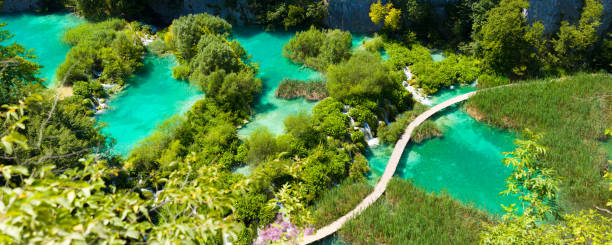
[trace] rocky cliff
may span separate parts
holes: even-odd
[[[527,11],[529,22],[539,21],[544,25],[547,33],[555,31],[559,28],[560,22],[565,20],[574,23],[580,18],[582,8],[584,4],[584,0],[529,0],[530,7]],[[612,21],[612,0],[599,0],[604,5],[604,9],[602,17],[602,24],[600,27],[600,33],[608,29]]]
[[[349,30],[353,32],[373,32],[378,30],[383,26],[380,24],[376,25],[370,20],[369,13],[370,6],[373,2],[377,2],[377,0],[327,0],[329,16],[325,20],[326,25],[331,28],[336,28],[345,30]],[[388,2],[384,0],[383,3]]]
[[[35,10],[41,8],[43,0],[4,0],[1,7],[3,13],[7,13],[18,12]]]
[[[239,23],[243,23],[255,17],[247,11],[247,5],[246,0],[236,0],[232,1],[224,0],[184,0],[180,1],[174,0],[153,0],[148,4],[151,8],[160,18],[160,22],[168,24],[174,19],[184,15],[199,13],[207,13],[225,18],[231,22]],[[234,6],[228,6],[229,1]]]
[[[244,23],[255,18],[253,14],[249,12],[246,0],[151,0],[149,4],[151,9],[157,14],[159,22],[168,24],[174,19],[180,16],[195,13],[208,13],[220,16],[237,23]],[[329,16],[325,20],[325,24],[331,28],[338,28],[355,32],[373,32],[378,30],[382,27],[371,22],[368,14],[370,5],[377,0],[325,0],[328,5]],[[537,20],[543,23],[548,33],[558,29],[560,21],[564,20],[575,22],[579,17],[584,0],[529,0],[531,6],[527,12],[530,22]],[[2,12],[18,12],[39,9],[43,4],[43,0],[4,0],[2,7]],[[604,6],[602,25],[599,30],[602,32],[610,27],[612,20],[612,0],[600,0]],[[456,3],[461,0],[421,0],[430,2],[434,7],[440,18],[445,18],[444,5],[451,3]],[[383,4],[389,0],[382,0]]]

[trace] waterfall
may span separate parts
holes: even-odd
[[[374,138],[370,127],[368,123],[366,122],[364,122],[364,127],[362,130],[364,133],[365,138],[368,145],[369,146],[374,146],[379,145],[379,140],[378,138]]]
[[[408,82],[408,81],[413,79],[413,75],[408,67],[407,67],[403,69],[404,73],[406,76],[407,80],[402,83],[405,88],[410,92],[415,100],[424,105],[430,106],[434,103],[428,98],[422,95],[420,91],[419,91]]]
[[[366,137],[366,139],[370,139],[373,138],[373,137],[370,126],[369,125],[367,122],[364,122],[364,128],[367,133],[367,135],[364,131],[364,133]]]
[[[478,83],[478,79],[477,79],[469,86],[476,87],[477,87]]]

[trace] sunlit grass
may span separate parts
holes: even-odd
[[[448,195],[427,193],[423,190],[416,187],[408,181],[394,178],[389,184],[383,197],[369,207],[360,215],[346,223],[339,232],[339,237],[355,245],[366,244],[475,244],[478,240],[478,235],[482,229],[484,223],[492,222],[491,218],[481,211],[475,208],[466,206]]]
[[[477,111],[477,117],[488,123],[504,128],[514,129],[520,131],[526,128],[545,134],[542,144],[548,147],[548,153],[545,158],[545,164],[557,171],[558,176],[562,181],[560,203],[568,211],[572,209],[591,208],[595,205],[604,205],[612,194],[607,190],[605,181],[602,177],[604,171],[609,168],[605,151],[601,146],[601,141],[605,138],[604,133],[606,128],[610,128],[612,124],[612,79],[609,75],[599,74],[580,74],[572,77],[557,79],[550,82],[543,80],[530,81],[525,84],[500,88],[478,93],[467,102],[470,111]]]

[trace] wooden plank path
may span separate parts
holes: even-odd
[[[381,178],[375,187],[374,191],[370,194],[358,205],[350,212],[328,225],[318,230],[312,235],[304,237],[300,244],[309,244],[322,239],[338,231],[349,219],[358,215],[377,200],[378,200],[385,190],[389,182],[393,176],[404,150],[408,143],[414,129],[433,115],[442,110],[453,105],[466,100],[475,94],[475,91],[467,94],[460,95],[445,101],[433,107],[421,114],[410,123],[401,137],[397,142],[383,174]]]

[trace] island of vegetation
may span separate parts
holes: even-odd
[[[430,192],[413,182],[394,177],[386,188],[385,194],[338,230],[336,239],[352,244],[608,244],[612,239],[612,160],[601,144],[612,137],[612,37],[601,0],[585,0],[576,19],[560,21],[558,29],[548,30],[536,19],[530,21],[528,0],[471,0],[445,4],[445,19],[431,3],[412,0],[368,1],[368,22],[381,30],[353,49],[353,35],[347,30],[326,28],[326,18],[334,1],[224,1],[229,9],[243,8],[263,30],[290,30],[296,34],[282,48],[283,59],[319,72],[322,80],[306,81],[287,78],[280,82],[275,95],[283,99],[304,98],[318,103],[307,111],[287,116],[281,123],[286,131],[277,135],[262,127],[243,137],[237,132],[254,117],[265,86],[258,64],[234,35],[236,19],[223,19],[213,12],[186,14],[155,28],[143,23],[153,20],[149,1],[105,0],[44,1],[42,12],[63,8],[87,19],[81,25],[68,29],[61,38],[71,48],[55,73],[56,86],[72,88],[72,93],[59,94],[54,87],[44,88],[37,56],[26,47],[13,41],[10,31],[0,29],[0,184],[0,244],[296,244],[354,209],[374,188],[368,158],[373,147],[397,143],[410,123],[428,109],[427,97],[460,86],[472,86],[476,93],[462,106],[450,110],[466,111],[476,120],[517,134],[514,150],[504,153],[502,163],[509,171],[502,194],[518,198],[498,216],[446,193]],[[112,136],[103,132],[104,126],[93,116],[143,68],[143,59],[150,56],[176,56],[172,77],[195,86],[205,94],[185,112],[167,119],[125,156],[114,154]],[[446,132],[433,118],[416,127],[410,140],[423,145]],[[445,60],[434,60],[430,52],[435,48],[443,51]]]

